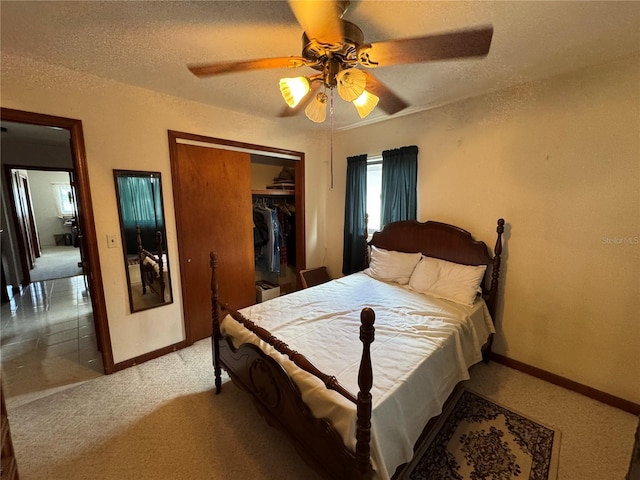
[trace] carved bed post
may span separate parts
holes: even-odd
[[[365,224],[364,235],[364,267],[365,269],[369,267],[369,255],[368,248],[369,250],[368,237],[368,214],[365,213],[364,224]]]
[[[159,271],[160,296],[164,302],[164,292],[165,288],[164,277],[163,252],[162,243],[162,234],[159,230],[156,233],[156,240],[157,260]]]
[[[502,235],[504,231],[504,219],[500,218],[497,223],[497,238],[494,250],[494,256],[492,264],[492,270],[491,281],[487,306],[490,313],[494,326],[496,321],[496,313],[499,281],[502,249]],[[482,354],[484,363],[486,363],[490,360],[492,344],[494,335],[491,334],[487,342],[486,348],[484,348]]]
[[[498,286],[498,282],[500,274],[501,257],[502,249],[502,235],[504,231],[504,219],[500,218],[497,223],[497,234],[498,234],[494,250],[494,255],[492,267],[492,273],[490,289],[490,304],[488,307],[492,316],[494,316],[496,312],[495,311],[497,300]]]
[[[218,286],[216,273],[217,265],[217,256],[213,251],[210,254],[211,280],[211,290],[212,294],[211,298],[212,320],[212,345],[214,369],[216,392],[216,394],[219,394],[221,390],[221,378],[220,355],[220,348],[219,344],[221,335],[220,330],[220,323],[219,312],[220,314],[218,295]]]
[[[137,224],[136,227],[137,242],[138,254],[138,260],[140,272],[142,288],[142,293],[146,295],[146,284],[144,270],[144,266],[143,262],[144,258],[142,242],[141,235],[141,230],[140,225]]]
[[[361,313],[360,339],[363,344],[363,350],[358,377],[358,383],[360,390],[357,397],[356,445],[356,462],[363,479],[368,479],[372,477],[372,470],[370,458],[371,416],[372,410],[372,399],[370,391],[372,387],[373,379],[373,375],[370,352],[370,346],[374,339],[375,328],[374,330],[375,312],[370,308],[364,308]]]

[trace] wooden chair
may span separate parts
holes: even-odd
[[[304,289],[327,282],[331,280],[331,278],[329,275],[325,266],[303,270],[299,272],[301,284]]]

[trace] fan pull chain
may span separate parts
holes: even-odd
[[[332,191],[334,186],[333,160],[333,117],[334,105],[333,103],[334,97],[333,93],[335,89],[331,89],[330,92],[330,152],[330,191]]]

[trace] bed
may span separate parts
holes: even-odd
[[[149,290],[154,293],[164,302],[165,286],[164,261],[163,241],[161,232],[157,231],[155,235],[156,244],[154,245],[155,254],[143,247],[140,225],[136,225],[137,242],[138,252],[138,258],[143,296]]]
[[[237,311],[218,298],[217,257],[211,252],[212,347],[216,392],[222,392],[221,368],[225,370],[233,382],[248,392],[260,412],[270,424],[287,432],[303,459],[326,477],[337,479],[389,479],[398,466],[412,459],[414,445],[429,419],[439,414],[444,403],[459,382],[468,378],[468,368],[489,355],[497,305],[504,222],[501,218],[497,225],[497,238],[492,256],[484,242],[475,241],[469,232],[445,223],[406,221],[390,223],[373,235],[368,247],[370,263],[363,271]],[[475,287],[437,289],[457,275],[455,268],[463,271],[462,278],[474,271]],[[441,280],[433,284],[433,273],[437,269]]]

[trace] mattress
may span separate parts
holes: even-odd
[[[458,382],[469,378],[468,368],[482,359],[481,347],[495,331],[486,305],[479,296],[471,307],[417,293],[406,286],[379,281],[361,272],[307,289],[295,292],[240,310],[243,315],[269,331],[304,356],[325,374],[335,376],[340,384],[355,395],[358,391],[357,379],[362,348],[359,338],[361,308],[370,307],[375,311],[375,340],[371,347],[373,375],[371,433],[371,457],[375,478],[387,479],[392,476],[397,466],[410,460],[413,455],[413,447],[428,420],[441,412],[443,404]],[[302,392],[302,398],[316,417],[330,420],[349,448],[355,451],[356,406],[336,392],[327,389],[320,380],[297,367],[294,363],[240,325],[227,315],[221,323],[221,334],[231,336],[236,347],[243,343],[254,343],[279,362]]]

